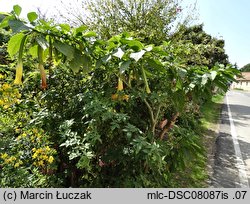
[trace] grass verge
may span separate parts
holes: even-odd
[[[225,94],[218,94],[213,96],[212,100],[203,105],[201,109],[202,116],[201,121],[203,130],[204,138],[204,147],[206,148],[207,158],[207,170],[208,178],[206,182],[205,186],[208,187],[211,185],[211,179],[213,172],[214,157],[215,149],[215,142],[219,132],[219,128],[220,116],[222,106]]]

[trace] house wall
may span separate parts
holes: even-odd
[[[250,81],[239,81],[238,83],[234,82],[232,84],[232,89],[238,88],[241,89],[250,91]]]

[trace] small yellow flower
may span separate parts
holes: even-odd
[[[42,153],[43,151],[41,148],[39,149],[37,149],[36,152],[38,154]]]
[[[54,159],[53,156],[50,156],[48,160],[48,161],[50,164],[53,163]]]
[[[4,162],[9,163],[13,163],[11,162],[16,161],[16,157],[12,156],[10,158],[6,159],[6,161]]]
[[[21,98],[21,94],[19,92],[16,96],[18,99]]]
[[[28,135],[25,133],[22,134],[24,138],[25,137]]]
[[[4,109],[8,109],[10,106],[7,104],[3,106]]]
[[[44,161],[41,160],[37,162],[37,165],[43,167],[44,165]]]
[[[20,133],[21,130],[18,128],[16,128],[15,131],[16,133]]]
[[[33,129],[33,133],[37,134],[38,132],[37,128],[33,128],[32,131]]]
[[[9,154],[5,153],[1,155],[1,158],[5,160],[8,156],[8,155]]]
[[[38,156],[37,152],[35,152],[32,156],[33,159],[37,158]]]
[[[50,151],[50,147],[48,146],[46,146],[45,149],[46,151]]]
[[[11,89],[11,86],[8,84],[6,83],[2,85],[2,89],[5,91]]]
[[[49,157],[47,155],[43,155],[42,158],[44,160],[48,160]]]

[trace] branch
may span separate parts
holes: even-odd
[[[162,106],[160,103],[157,110],[156,117],[154,119],[154,124],[153,122],[152,131],[154,135],[156,125],[157,123],[158,117],[159,119],[160,110]]]
[[[151,124],[152,128],[155,122],[155,120],[153,110],[149,103],[148,103],[146,99],[144,99],[144,101],[148,108],[150,115],[151,120]]]
[[[167,124],[160,134],[160,139],[163,140],[164,136],[171,128],[175,123],[177,119],[179,116],[179,112],[177,112],[177,113],[173,115],[171,120],[169,120]]]

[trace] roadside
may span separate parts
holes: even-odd
[[[216,123],[208,124],[206,137],[208,141],[205,141],[208,148],[208,170],[209,178],[207,187],[220,188],[230,188],[249,187],[250,157],[250,139],[249,135],[250,125],[250,92],[234,91],[229,91],[224,98],[223,103],[220,102],[221,112],[219,109],[218,112],[219,118]],[[210,106],[212,112],[213,106]]]
[[[224,98],[224,94],[218,94],[214,96],[213,96],[212,100],[208,102],[201,108],[202,116],[201,122],[202,122],[204,138],[204,145],[206,149],[207,161],[207,170],[208,178],[205,182],[205,187],[209,187],[211,186],[214,169],[214,157],[216,149],[216,145],[215,147],[216,142],[219,132],[220,116],[222,108]]]

